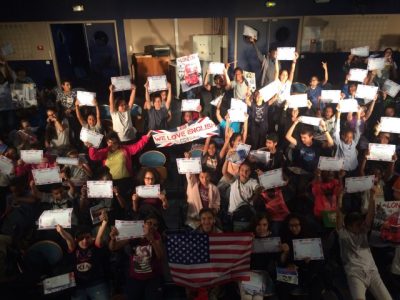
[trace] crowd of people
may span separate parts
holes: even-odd
[[[398,145],[398,135],[380,130],[380,117],[399,117],[398,99],[387,94],[383,87],[386,80],[398,81],[398,70],[391,48],[384,50],[385,65],[383,69],[370,71],[362,84],[379,87],[376,96],[369,102],[355,97],[358,83],[349,80],[349,69],[367,69],[367,58],[350,55],[343,66],[343,82],[329,83],[329,65],[323,61],[324,79],[313,76],[304,91],[308,97],[307,107],[289,106],[289,96],[299,92],[294,84],[298,57],[297,52],[289,70],[283,69],[275,48],[263,55],[251,38],[261,67],[258,89],[253,92],[240,67],[233,69],[227,64],[223,74],[205,74],[202,86],[174,96],[169,82],[165,91],[149,93],[148,82],[144,87],[144,100],[139,102],[134,81],[128,95],[116,91],[113,85],[109,85],[109,118],[104,120],[99,103],[107,99],[97,99],[94,107],[81,106],[71,80],[63,79],[60,87],[38,91],[38,106],[17,111],[13,107],[10,85],[34,82],[23,69],[13,71],[4,58],[0,58],[0,130],[2,156],[12,161],[14,168],[10,174],[0,173],[0,279],[4,288],[9,287],[9,296],[36,290],[38,281],[67,272],[75,272],[76,287],[63,292],[72,299],[109,299],[118,294],[124,294],[127,299],[166,299],[165,285],[171,281],[168,266],[168,255],[165,246],[168,228],[195,231],[206,234],[235,231],[251,231],[256,239],[280,237],[279,252],[251,254],[251,270],[263,280],[263,290],[256,292],[247,289],[245,282],[235,282],[199,289],[186,288],[186,299],[291,299],[296,296],[305,299],[322,299],[328,293],[342,295],[340,299],[400,299],[400,251],[396,244],[380,242],[385,246],[375,247],[369,241],[376,206],[383,202],[400,200],[400,182],[396,152],[390,161],[369,160],[369,143]],[[182,125],[192,123],[202,117],[209,117],[218,127],[219,133],[212,137],[166,148],[157,148],[152,138],[153,130],[175,130],[170,122],[174,114],[179,116]],[[63,250],[65,259],[56,266],[47,266],[45,256],[35,263],[24,258],[31,245],[43,240],[56,242]],[[36,222],[43,210],[73,208],[71,229],[57,225],[55,230],[37,230]],[[294,239],[321,238],[324,260],[296,259],[293,246]],[[119,233],[114,224],[116,220],[144,220],[144,237],[127,240],[118,240]],[[140,154],[157,149],[167,156],[168,179],[155,168],[140,166],[138,158]],[[200,144],[202,171],[198,174],[178,175],[175,158],[190,158]],[[113,198],[88,198],[87,180],[113,180]],[[31,170],[48,168],[59,165],[62,184],[36,185]],[[363,192],[346,193],[345,178],[374,175],[372,189]],[[258,179],[263,173],[282,168],[284,185],[266,189]],[[232,98],[239,99],[248,106],[245,122],[232,122],[228,112]],[[268,160],[262,161],[251,155],[237,163],[231,157],[243,155],[238,149],[243,144],[251,145],[251,149],[269,152]],[[179,228],[169,228],[164,216],[172,209],[171,200],[183,204],[177,213],[184,220]],[[80,140],[81,127],[105,136],[99,148]],[[172,110],[173,103],[182,99],[201,99],[199,111]],[[345,160],[340,171],[319,170],[320,156]],[[158,198],[142,198],[137,195],[135,186],[161,184]],[[20,156],[21,150],[43,150],[43,162],[36,164],[24,162]],[[277,280],[277,267],[298,272],[298,285]],[[336,103],[322,102],[321,91],[341,89],[341,99]],[[269,99],[264,99],[260,89],[271,83],[278,85],[278,92]],[[357,112],[341,112],[341,108],[348,99],[356,99],[359,105]],[[168,196],[178,177],[187,193],[174,193],[174,200]],[[61,165],[56,162],[57,157],[78,158],[79,165]],[[322,118],[318,126],[303,124],[301,116]],[[131,114],[135,102],[143,103],[141,116]],[[91,209],[95,206],[101,209],[97,224],[92,220]],[[337,225],[328,226],[324,218],[330,213]],[[134,126],[139,118],[144,124],[140,130]],[[210,100],[223,97],[215,107]]]

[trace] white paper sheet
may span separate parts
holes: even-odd
[[[216,107],[217,107],[222,100],[223,96],[222,94],[221,96],[219,96],[210,102],[210,104]]]
[[[116,91],[132,90],[131,89],[131,80],[129,75],[127,75],[125,76],[111,77],[111,82],[113,86],[114,84],[115,90]]]
[[[58,157],[57,156],[56,161],[58,164],[67,165],[71,165],[78,166],[79,164],[79,158],[62,157]]]
[[[248,294],[252,295],[257,294],[263,294],[263,293],[265,289],[265,280],[266,280],[264,275],[263,272],[259,271],[251,271],[247,273],[249,275],[250,279],[247,281],[243,281],[241,282],[241,286],[245,293]]]
[[[383,144],[369,143],[369,155],[367,158],[368,160],[389,161],[393,161],[393,156],[395,153],[396,149],[396,145],[390,144]]]
[[[321,118],[305,116],[300,116],[299,121],[300,122],[304,124],[308,124],[314,126],[320,126],[321,120],[322,120]]]
[[[368,65],[367,69],[371,71],[374,70],[381,70],[385,68],[385,58],[383,57],[381,58],[369,58],[368,61]]]
[[[239,99],[231,98],[231,103],[230,108],[236,110],[240,110],[246,113],[247,113],[247,104],[243,101]]]
[[[340,109],[341,113],[353,112],[357,112],[359,108],[359,106],[357,100],[353,99],[345,99],[341,101],[340,102]]]
[[[145,185],[137,186],[136,189],[136,193],[139,197],[144,198],[158,198],[160,194],[160,185],[158,184],[156,185]]]
[[[376,86],[372,86],[360,84],[358,84],[355,96],[356,98],[360,98],[368,100],[373,100],[375,97],[378,91],[378,87]]]
[[[323,260],[324,258],[322,243],[320,238],[310,238],[306,239],[294,239],[293,242],[294,260],[305,260],[303,259],[308,258],[311,260]]]
[[[344,165],[344,159],[341,159],[333,157],[328,157],[320,156],[318,165],[318,169],[319,169],[322,171],[339,171],[343,169]]]
[[[277,268],[279,267],[276,268],[277,274],[277,281],[283,282],[291,284],[298,285],[298,272],[295,270],[290,269],[286,268]]]
[[[55,183],[61,183],[62,181],[60,174],[60,170],[58,166],[57,167],[40,169],[33,169],[32,172],[33,177],[36,185],[43,185]]]
[[[82,127],[80,134],[80,140],[84,142],[87,142],[93,145],[94,148],[98,148],[100,145],[104,136],[101,134],[95,132],[86,128]]]
[[[77,91],[77,98],[79,101],[79,105],[82,106],[95,106],[95,105],[94,101],[96,97],[96,93],[84,91]]]
[[[321,102],[326,103],[338,103],[341,98],[341,90],[322,90],[321,93]]]
[[[109,181],[87,181],[87,194],[88,198],[113,198],[113,183],[110,179]]]
[[[183,112],[190,111],[194,111],[198,112],[199,110],[200,103],[200,99],[183,99],[181,105],[181,111]]]
[[[25,163],[30,164],[38,164],[42,162],[43,158],[43,150],[21,150],[20,152],[21,158]]]
[[[281,252],[280,247],[281,241],[280,237],[271,237],[269,238],[257,238],[253,239],[253,253],[268,253]]]
[[[14,166],[12,160],[9,159],[4,156],[0,156],[0,171],[2,174],[9,175],[14,172]]]
[[[235,109],[229,109],[228,111],[229,117],[231,122],[245,122],[247,118],[247,117],[244,111]]]
[[[176,159],[178,171],[179,174],[199,174],[202,170],[201,162],[201,158],[187,158],[189,159],[183,158],[178,158]]]
[[[224,74],[225,66],[223,63],[219,62],[210,62],[209,65],[208,70],[209,74],[213,74],[215,75],[219,74],[220,75]]]
[[[369,46],[362,46],[364,47],[360,47],[352,48],[351,50],[351,54],[354,55],[361,57],[368,57],[369,55]]]
[[[59,209],[47,210],[43,211],[43,212],[39,218],[38,223],[38,227],[40,230],[51,229],[55,229],[57,224],[65,228],[71,228],[72,208],[68,208],[66,209]]]
[[[395,98],[400,91],[400,84],[397,83],[389,79],[387,79],[384,83],[382,90],[387,93],[387,94],[393,98]]]
[[[277,50],[277,60],[287,60],[291,61],[295,59],[295,54],[296,48],[294,47],[278,47]]]
[[[283,178],[283,175],[282,168],[278,168],[280,169],[275,169],[264,173],[260,176],[258,177],[260,183],[265,189],[269,189],[286,185],[286,183]]]
[[[308,105],[308,99],[307,94],[298,94],[294,95],[290,95],[287,100],[288,102],[288,107],[290,108],[307,107]]]
[[[143,225],[144,227],[144,222],[142,221],[133,221],[115,220],[115,226],[118,231],[119,234],[116,238],[117,241],[138,238],[144,236]]]
[[[263,97],[264,102],[267,102],[279,92],[280,86],[278,81],[273,81],[264,87],[259,90],[260,95]]]
[[[50,294],[76,286],[75,275],[74,277],[74,272],[70,272],[70,273],[60,275],[48,278],[43,280],[44,295]]]
[[[352,193],[361,192],[369,190],[373,187],[374,183],[374,175],[371,176],[350,177],[349,177],[345,179],[345,189],[347,193]]]
[[[364,81],[368,74],[368,70],[362,69],[352,68],[354,69],[350,69],[349,73],[349,77],[348,79],[349,81],[364,82]]]
[[[385,117],[381,117],[380,124],[381,128],[381,132],[394,133],[400,133],[400,118]]]
[[[243,35],[246,36],[254,38],[256,41],[258,38],[258,34],[257,30],[256,30],[253,28],[249,26],[245,25],[244,24],[243,31]]]
[[[251,92],[254,92],[256,89],[256,74],[253,72],[243,71],[243,75],[247,82],[250,88]]]
[[[161,75],[159,76],[152,76],[148,77],[148,92],[151,93],[159,91],[167,90],[167,80],[166,75]]]
[[[249,155],[251,158],[252,159],[257,162],[266,164],[270,159],[270,152],[266,151],[258,150],[253,150],[251,151],[250,151]]]
[[[239,165],[243,163],[247,157],[250,151],[251,147],[251,145],[241,143],[236,147],[236,151],[230,154],[226,159],[231,162],[235,164]]]

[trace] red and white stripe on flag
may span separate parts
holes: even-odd
[[[219,285],[227,282],[240,280],[241,281],[246,281],[250,280],[249,274],[250,268],[250,256],[252,251],[253,233],[215,233],[209,235],[209,261],[205,263],[193,264],[189,264],[169,263],[172,278],[175,283],[187,287],[194,288],[209,287]]]

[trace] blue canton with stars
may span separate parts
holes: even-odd
[[[207,263],[210,261],[209,252],[209,239],[206,234],[192,233],[180,233],[176,234],[168,234],[167,241],[167,247],[168,259],[169,263],[183,264],[186,265]]]

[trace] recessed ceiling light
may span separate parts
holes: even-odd
[[[72,8],[74,12],[80,12],[84,11],[84,6],[81,4],[77,5],[73,5]]]
[[[274,1],[267,1],[266,0],[265,5],[267,8],[275,7],[276,6],[276,2]]]

